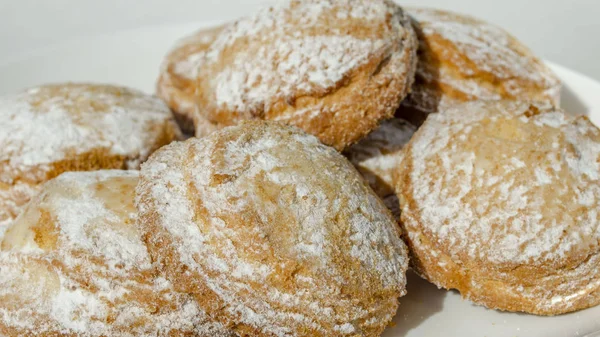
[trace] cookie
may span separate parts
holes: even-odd
[[[382,121],[392,116],[412,84],[416,65],[417,40],[408,17],[399,6],[387,0],[332,1],[326,0],[286,0],[227,26],[216,38],[197,67],[197,113],[219,128],[250,119],[274,120],[296,126],[317,137],[326,144],[341,150],[363,138]]]
[[[179,124],[184,132],[193,135],[195,130],[194,123],[195,97],[196,88],[195,81],[196,67],[216,37],[224,28],[224,25],[207,29],[200,30],[189,36],[177,42],[175,46],[166,56],[161,67],[160,74],[156,87],[157,95],[166,102],[173,112]]]
[[[163,266],[166,275],[179,291],[194,295],[205,311],[242,336],[379,336],[396,313],[398,298],[405,293],[407,261],[406,247],[399,237],[399,229],[386,208],[351,165],[341,154],[298,129],[274,122],[248,121],[222,130],[201,139],[195,138],[161,148],[143,165],[136,200],[146,241],[153,259]]]
[[[392,211],[394,215],[399,216],[398,204],[398,200],[395,193],[395,173],[402,164],[404,146],[408,143],[417,128],[412,124],[401,118],[394,118],[385,121],[374,131],[358,143],[350,147],[345,153],[346,156],[362,175],[377,194],[383,199],[385,203]]]
[[[423,8],[407,8],[408,12],[413,19],[415,30],[419,39],[419,60],[412,92],[402,104],[399,114],[417,125],[421,124],[429,113],[440,111],[454,104],[476,100],[520,100],[546,102],[558,106],[560,99],[560,82],[556,75],[538,58],[529,49],[503,29],[471,17],[446,11]]]
[[[0,334],[11,336],[170,336],[234,337],[219,324],[211,322],[190,296],[176,293],[169,282],[158,274],[137,229],[137,213],[134,206],[134,193],[138,178],[138,171],[107,170],[94,172],[76,172],[66,173],[45,184],[43,189],[8,230],[0,246]]]
[[[585,116],[573,117],[551,107],[511,101],[466,103],[430,116],[405,148],[399,192],[403,224],[412,256],[411,263],[416,272],[439,287],[458,290],[465,298],[489,308],[545,315],[556,315],[600,304],[600,227],[598,207],[600,198],[600,131]]]
[[[101,169],[136,169],[154,150],[182,136],[167,106],[158,99],[134,90],[108,85],[80,84],[55,84],[30,89],[14,94],[0,97],[0,222],[2,228],[19,214],[22,208],[38,190],[40,184],[66,171],[89,171]]]

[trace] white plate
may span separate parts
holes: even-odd
[[[0,93],[6,93],[22,88],[48,82],[75,81],[89,81],[121,84],[152,92],[162,58],[175,40],[199,28],[220,22],[143,28],[111,35],[96,36],[70,41],[51,47],[32,51],[16,62],[0,65]],[[539,317],[523,314],[503,313],[475,306],[461,299],[458,293],[440,290],[410,273],[407,297],[401,298],[401,305],[393,327],[387,330],[383,337],[433,336],[490,337],[502,336],[545,337],[583,336],[600,328],[600,307],[557,317]],[[596,124],[600,126],[600,84],[588,78],[556,65],[551,65],[564,82],[563,107],[572,113],[587,114]]]

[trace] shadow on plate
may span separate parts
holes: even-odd
[[[412,330],[416,328],[430,317],[437,313],[442,311],[444,299],[448,291],[436,289],[437,287],[422,279],[410,270],[407,274],[408,281],[407,284],[407,295],[400,299],[400,305],[397,314],[393,321],[394,325],[386,330],[382,337],[401,337],[405,336]]]
[[[576,115],[589,115],[589,110],[584,103],[580,100],[572,89],[565,84],[562,89],[561,96],[561,107],[569,113]]]

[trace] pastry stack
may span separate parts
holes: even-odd
[[[44,85],[0,98],[0,336],[277,336],[380,336],[393,318],[406,288],[407,268],[441,288],[457,290],[468,300],[491,309],[554,316],[600,304],[600,130],[585,117],[570,115],[560,109],[560,82],[548,67],[516,39],[498,27],[464,15],[424,8],[405,8],[386,0],[287,0],[259,10],[256,14],[184,37],[165,58],[157,84],[157,97],[119,86],[80,83]]]

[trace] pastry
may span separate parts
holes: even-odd
[[[600,227],[598,207],[600,198],[600,131],[584,116],[575,117],[548,106],[511,101],[483,102],[465,103],[435,114],[431,114],[406,147],[399,175],[401,218],[412,256],[411,265],[416,272],[439,287],[458,290],[465,298],[488,308],[545,315],[556,315],[600,304]]]
[[[224,25],[223,26],[200,30],[189,36],[177,42],[175,47],[171,50],[165,58],[160,71],[160,76],[157,83],[157,95],[166,102],[173,112],[179,124],[184,132],[190,134],[194,134],[194,129],[195,92],[196,90],[195,79],[196,67],[216,37],[224,28]]]
[[[399,228],[385,207],[352,166],[341,154],[298,129],[274,122],[246,121],[237,126],[228,127],[201,139],[195,138],[161,148],[143,165],[136,200],[145,237],[151,255],[164,269],[166,277],[173,282],[177,290],[194,296],[207,313],[242,336],[379,336],[396,313],[398,298],[405,293],[405,275],[408,264],[405,247],[399,236]]]
[[[399,115],[420,126],[428,114],[442,110],[450,105],[471,100],[491,100],[510,99],[545,102],[558,106],[560,98],[560,82],[554,73],[522,43],[501,28],[468,16],[440,10],[423,8],[408,8],[408,12],[413,19],[419,42],[419,60],[412,92],[402,104]]]
[[[22,208],[38,190],[40,184],[66,171],[88,171],[102,169],[136,169],[154,150],[180,137],[180,132],[168,108],[158,99],[134,90],[107,85],[79,84],[55,84],[29,89],[16,94],[0,97],[0,187],[0,231],[17,216]]]
[[[12,223],[0,245],[0,336],[175,336],[234,337],[222,325],[212,322],[189,296],[175,292],[169,282],[158,274],[139,235],[136,222],[137,214],[134,205],[134,193],[138,178],[138,171],[105,170],[94,172],[74,172],[66,173],[46,183],[38,196],[34,198],[20,217]]]
[[[408,141],[418,126],[424,122],[428,114],[465,101],[481,100],[520,99],[547,102],[558,106],[561,86],[555,75],[538,59],[517,40],[499,28],[469,17],[444,11],[422,8],[407,8],[408,13],[414,18],[413,22],[420,44],[416,79],[411,92],[398,111],[395,119],[386,122],[363,140],[346,151],[348,157],[395,214],[398,214],[398,202],[392,187],[398,183],[393,177],[394,172],[401,164],[402,148]]]
[[[401,8],[387,0],[332,1],[324,0],[286,0],[227,26],[216,38],[197,67],[196,112],[213,125],[220,128],[249,119],[275,120],[296,126],[317,137],[324,143],[341,150],[365,136],[382,121],[392,116],[412,84],[416,65],[417,40],[408,17]]]

